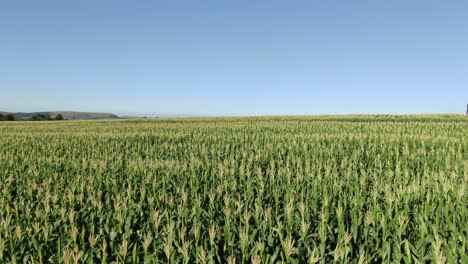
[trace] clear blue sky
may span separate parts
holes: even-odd
[[[207,115],[314,114],[397,113],[464,113],[468,99],[468,1],[396,0],[339,1],[310,0],[306,1],[284,0],[205,0],[201,1],[155,0],[128,1],[112,0],[49,1],[1,0],[0,8],[0,111],[33,111],[56,110],[97,111],[123,113],[161,113]]]

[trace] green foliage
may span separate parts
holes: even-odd
[[[15,119],[14,115],[12,114],[1,114],[0,112],[0,121],[14,121]]]
[[[53,119],[58,120],[64,120],[63,116],[60,114],[59,114]]]
[[[159,119],[110,121],[97,121],[38,124],[19,122],[0,124],[0,263],[82,263],[168,263],[334,263],[467,263],[468,217],[468,143],[466,135],[468,119],[461,117],[379,117],[364,116],[360,117],[320,117]]]
[[[54,120],[49,116],[51,115],[47,115],[39,113],[39,114],[34,115],[30,120],[33,121],[43,121]]]

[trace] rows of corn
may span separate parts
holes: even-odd
[[[293,117],[131,120],[115,121],[16,122],[0,124],[0,263],[341,263],[468,263],[468,118],[461,116],[378,116],[326,117]]]

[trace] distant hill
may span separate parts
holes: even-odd
[[[64,119],[71,120],[86,120],[109,119],[119,119],[119,116],[109,113],[104,113],[84,112],[62,111],[52,111],[50,112],[37,112],[25,113],[21,112],[15,113],[10,113],[15,116],[15,120],[23,120],[30,119],[34,116],[40,114],[54,118],[60,113]],[[0,112],[0,113],[5,114],[10,114],[7,112]]]

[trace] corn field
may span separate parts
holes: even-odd
[[[150,119],[143,120],[27,122],[0,123],[0,263],[292,263],[468,263],[468,118],[464,116],[356,116]]]

